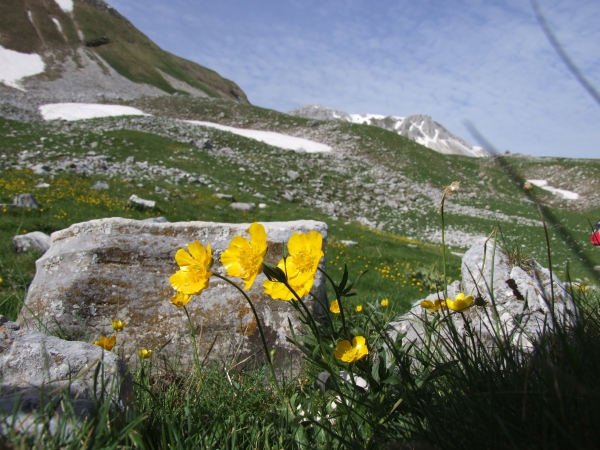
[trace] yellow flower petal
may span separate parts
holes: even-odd
[[[362,312],[363,308],[363,306],[361,305],[357,305],[356,308],[356,312]]]
[[[474,303],[474,299],[471,295],[467,296],[466,297],[464,293],[460,293],[456,295],[454,300],[447,298],[446,303],[448,308],[455,311],[460,311],[465,309],[469,307]]]
[[[232,239],[229,246],[221,255],[221,262],[226,269],[229,276],[242,278],[245,282],[245,289],[247,290],[251,288],[257,276],[262,270],[262,265],[264,256],[267,250],[266,233],[263,225],[253,222],[248,231],[252,239],[250,243],[245,237],[237,236]]]
[[[389,299],[385,298],[386,299],[381,300],[381,306],[384,307],[388,307],[389,305]]]
[[[354,363],[365,357],[369,353],[367,347],[365,338],[362,336],[357,336],[353,338],[352,343],[350,341],[346,340],[338,342],[334,355],[337,359],[347,363]]]
[[[191,296],[182,292],[177,292],[170,300],[171,303],[178,307],[182,307],[187,305],[191,299]]]
[[[152,350],[145,349],[141,349],[137,351],[140,358],[145,359],[149,358],[152,354]]]
[[[114,346],[116,342],[116,335],[114,335],[108,338],[102,336],[97,340],[92,343],[101,347],[105,350],[110,351]]]
[[[330,305],[330,311],[335,314],[340,314],[340,306],[338,300],[334,300]]]
[[[125,323],[120,320],[111,321],[111,323],[113,330],[114,330],[118,332],[122,331],[128,324],[129,323]]]

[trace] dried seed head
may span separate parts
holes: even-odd
[[[444,192],[446,196],[450,196],[455,194],[459,191],[460,181],[455,181],[448,186],[444,186]]]

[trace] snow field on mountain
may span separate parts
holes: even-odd
[[[35,75],[41,73],[45,70],[45,65],[39,54],[27,54],[14,51],[0,46],[0,82],[10,87],[25,91],[20,82],[23,78]]]
[[[184,121],[191,124],[220,129],[218,130],[227,131],[242,136],[266,143],[266,144],[278,147],[287,150],[299,151],[304,150],[308,153],[313,153],[330,152],[332,147],[312,140],[290,136],[281,133],[259,130],[241,129],[203,121]]]
[[[579,198],[579,194],[571,191],[556,188],[549,186],[547,180],[526,180],[534,185],[552,193],[556,195],[559,195],[566,199],[575,200]]]
[[[67,13],[71,13],[73,10],[74,5],[73,4],[73,0],[54,0],[57,4],[63,11]]]
[[[135,115],[149,115],[136,108],[119,105],[91,104],[78,103],[58,103],[39,106],[40,113],[46,121],[58,119],[72,121],[96,118]],[[285,150],[302,151],[309,153],[315,153],[330,152],[332,147],[315,141],[287,135],[280,133],[267,131],[236,128],[209,122],[188,120],[183,122],[195,125],[218,129],[259,141]]]
[[[90,104],[80,103],[58,103],[54,104],[48,104],[40,106],[39,111],[45,121],[60,119],[70,121],[105,117],[109,117],[133,115],[149,115],[136,108],[126,106],[118,105]]]

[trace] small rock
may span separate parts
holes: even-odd
[[[43,232],[35,231],[22,235],[17,235],[12,238],[13,244],[17,253],[24,253],[33,250],[39,250],[45,253],[49,248],[51,244],[51,237]]]
[[[24,193],[17,196],[13,198],[13,205],[19,207],[38,208],[39,206],[35,198],[32,194],[28,193]]]
[[[253,196],[260,199],[265,199],[268,198],[264,195],[260,193],[256,192]]]
[[[50,187],[50,184],[46,183],[40,183],[34,187],[41,189],[42,188],[46,188]]]
[[[293,202],[294,198],[293,194],[291,192],[287,191],[281,196],[285,199],[291,202]]]
[[[156,201],[146,200],[138,197],[134,194],[133,193],[129,199],[129,203],[137,206],[150,209],[155,207]]]
[[[253,209],[256,205],[253,203],[245,203],[235,202],[230,204],[231,208],[238,210],[245,211],[249,211]]]
[[[220,199],[226,200],[234,202],[235,200],[233,195],[229,194],[216,193],[215,196]]]
[[[109,185],[106,183],[101,181],[97,181],[90,189],[95,190],[105,190],[109,189]]]
[[[157,216],[159,217],[155,217],[142,220],[142,222],[157,223],[169,223],[168,219],[162,216]]]
[[[130,164],[130,165],[135,163],[136,161],[135,157],[134,156],[130,156],[126,158],[125,162],[126,164]]]
[[[258,207],[261,209],[263,209],[267,208],[267,204],[263,203],[259,203]]]
[[[348,246],[354,246],[358,245],[358,242],[350,240],[341,240],[340,242],[345,245]]]
[[[158,186],[155,186],[154,190],[155,192],[156,193],[169,195],[170,193],[170,191],[166,189],[162,188]]]
[[[37,164],[31,168],[34,174],[39,175],[45,175],[49,174],[52,169],[48,165],[42,164]]]
[[[299,179],[300,178],[300,174],[296,171],[290,170],[287,172],[287,176],[291,181],[295,181]]]

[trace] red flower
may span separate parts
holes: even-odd
[[[600,246],[600,230],[595,230],[590,236],[590,241],[593,245],[598,246]]]

